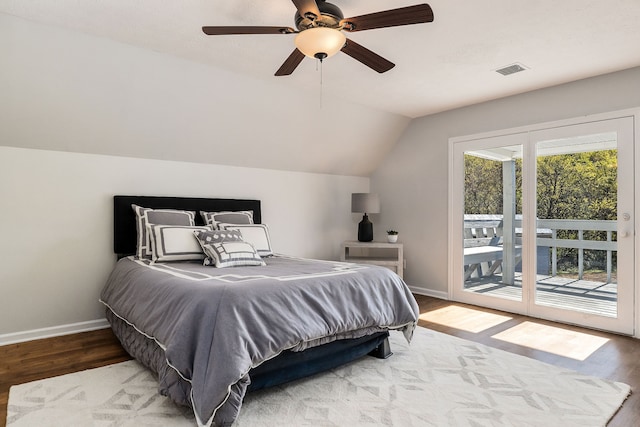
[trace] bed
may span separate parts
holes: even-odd
[[[227,211],[251,212],[254,224],[262,224],[260,200],[184,198],[134,196],[114,196],[114,251],[119,259],[102,292],[100,300],[105,306],[107,319],[125,349],[158,376],[160,393],[180,404],[192,407],[198,426],[230,426],[237,416],[246,392],[283,383],[338,366],[369,354],[382,358],[390,356],[388,339],[389,330],[399,330],[409,341],[417,322],[418,306],[406,285],[395,273],[381,267],[329,261],[312,260],[280,255],[263,257],[263,265],[217,268],[194,261],[157,262],[132,256],[136,251],[136,216],[131,205],[154,209],[169,209],[212,212]],[[194,215],[200,225],[204,224],[200,215]]]

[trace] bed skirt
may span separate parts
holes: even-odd
[[[315,374],[350,362],[369,354],[383,359],[390,355],[388,340],[389,333],[385,331],[354,339],[339,340],[298,352],[286,350],[276,357],[265,362],[249,371],[250,384],[247,389],[248,392],[274,386]],[[180,405],[191,406],[189,399],[191,384],[168,365],[164,351],[155,340],[141,333],[107,308],[106,317],[122,346],[130,355],[152,371],[158,379],[160,394],[169,397]],[[176,397],[182,395],[182,400]]]

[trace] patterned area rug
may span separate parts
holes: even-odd
[[[385,361],[367,357],[346,366],[306,379],[247,395],[239,418],[234,425],[239,427],[260,426],[421,426],[504,426],[533,427],[604,426],[631,392],[628,385],[591,377],[423,328],[417,328],[412,344],[408,346],[400,333],[391,333],[393,356]],[[135,360],[123,363],[15,386],[10,389],[7,426],[195,426],[194,417],[188,409],[178,407],[157,393],[155,378]]]

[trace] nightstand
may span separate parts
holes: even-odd
[[[341,261],[365,264],[372,264],[386,267],[394,271],[403,279],[404,260],[403,257],[403,243],[371,242],[346,241],[341,244]]]

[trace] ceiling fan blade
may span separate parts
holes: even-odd
[[[317,4],[315,0],[292,0],[292,1],[298,10],[299,15],[302,17],[306,17],[307,13],[312,13],[315,17],[319,17],[321,14],[318,8]]]
[[[252,26],[205,26],[201,28],[206,35],[227,35],[250,34],[288,34],[293,33],[296,31],[289,27],[282,27]]]
[[[381,56],[358,44],[347,38],[345,45],[341,50],[343,52],[379,73],[383,73],[392,69],[395,65]]]
[[[304,58],[306,56],[296,48],[292,53],[285,61],[280,68],[276,71],[275,76],[282,76],[291,75]]]
[[[344,30],[351,32],[380,28],[432,22],[434,17],[431,7],[427,4],[416,5],[390,10],[343,19],[339,24],[344,25]]]

